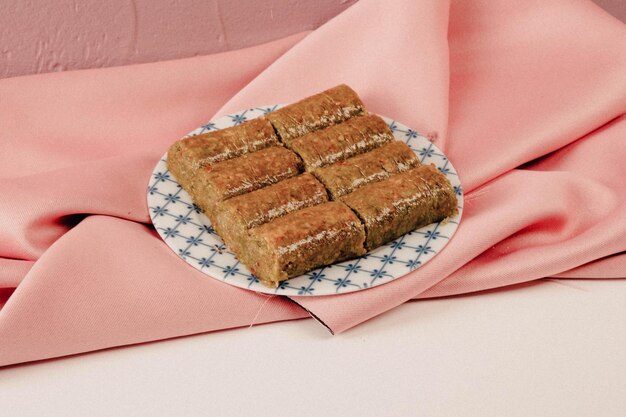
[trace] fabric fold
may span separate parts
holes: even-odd
[[[0,307],[0,366],[252,324],[313,316],[337,334],[409,300],[478,291],[548,277],[583,278],[624,278],[626,242],[626,164],[626,118],[626,28],[589,1],[549,0],[544,2],[400,0],[393,2],[362,0],[318,29],[248,49],[184,60],[0,80]],[[282,298],[256,294],[210,279],[182,262],[159,238],[150,225],[144,193],[155,162],[176,139],[218,115],[262,105],[290,102],[343,82],[355,88],[371,111],[394,118],[427,136],[446,152],[458,171],[466,194],[464,217],[456,234],[439,256],[407,276],[370,290],[335,296]]]
[[[623,173],[623,164],[604,161],[604,154],[626,156],[619,139],[624,137],[621,116],[626,112],[626,42],[624,25],[589,2],[555,1],[529,4],[477,2],[452,2],[449,25],[450,73],[449,127],[447,140],[441,143],[460,175],[466,195],[464,218],[455,236],[439,257],[399,281],[363,292],[334,297],[296,298],[297,302],[338,333],[415,297],[441,281],[440,288],[451,288],[431,295],[445,295],[476,291],[544,277],[623,250],[626,230],[624,209],[614,204],[624,201],[624,186],[618,182],[603,186],[602,181]],[[577,142],[582,137],[606,125],[601,131],[612,139],[601,141],[600,155],[592,154],[596,172],[604,178],[580,188],[611,194],[610,201],[597,202],[615,221],[610,225],[596,218],[600,239],[577,239],[578,247],[567,241],[541,251],[516,273],[508,274],[508,259],[491,247],[499,245],[503,248],[511,234],[525,232],[514,227],[531,212],[548,208],[555,203],[561,204],[561,213],[536,212],[535,220],[522,225],[538,239],[558,228],[562,220],[579,221],[585,212],[578,212],[593,195],[576,199],[577,186],[568,182],[579,176],[573,167],[566,176],[535,174],[514,168]],[[411,99],[400,90],[385,92],[409,104]],[[595,252],[584,248],[594,240],[598,246]]]
[[[0,312],[0,365],[24,362],[185,335],[289,319],[306,317],[306,313],[287,299],[259,294],[227,285],[207,277],[184,263],[166,246],[162,244],[155,231],[148,226],[108,216],[89,216],[55,242],[31,269]],[[108,274],[99,273],[104,268]]]
[[[435,140],[446,137],[448,110],[449,56],[447,48],[449,1],[431,0],[387,2],[365,0],[354,5],[318,29],[281,57],[230,100],[217,114],[224,114],[260,104],[288,103],[343,82],[347,83],[357,91],[370,111],[394,118]]]

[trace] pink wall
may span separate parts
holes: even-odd
[[[597,4],[602,7],[607,11],[624,22],[626,22],[626,0],[592,0]]]
[[[112,1],[90,0],[4,0],[0,2],[0,78],[36,73],[147,62],[208,54],[258,44],[317,27],[353,4],[356,0],[165,0],[120,0]]]
[[[1,0],[0,5],[0,78],[27,74],[148,62],[207,54],[259,44],[305,30],[315,28],[353,4],[356,0],[103,0]],[[594,0],[615,15],[626,21],[626,0]]]

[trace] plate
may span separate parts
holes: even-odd
[[[193,202],[191,198],[168,171],[166,165],[167,154],[158,162],[151,176],[147,191],[148,206],[153,224],[164,242],[185,262],[210,277],[235,286],[263,293],[292,296],[315,296],[339,294],[362,290],[382,285],[404,276],[428,262],[440,252],[450,240],[458,227],[463,211],[463,193],[459,178],[451,162],[434,144],[414,130],[394,120],[381,116],[385,119],[396,138],[408,144],[424,165],[434,163],[450,180],[457,195],[459,210],[457,215],[445,222],[435,223],[404,235],[398,239],[374,250],[361,257],[317,269],[298,277],[282,282],[278,288],[266,288],[226,247],[211,225],[209,220]],[[284,105],[253,108],[219,118],[200,127],[189,134],[191,136],[236,125],[270,112]]]

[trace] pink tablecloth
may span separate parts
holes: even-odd
[[[145,200],[146,185],[154,163],[173,141],[215,115],[261,104],[291,101],[341,82],[354,86],[372,111],[392,116],[428,136],[449,155],[460,173],[466,194],[465,216],[456,235],[440,256],[408,276],[371,290],[337,296],[294,299],[337,333],[414,298],[457,294],[552,276],[600,278],[626,278],[626,163],[626,27],[589,1],[550,0],[537,2],[408,0],[392,2],[363,0],[317,30],[245,50],[204,57],[145,65],[7,79],[0,82],[0,292],[4,305],[0,311],[0,366],[195,333],[308,316],[307,312],[288,299],[255,294],[209,279],[186,265],[161,242],[150,225]]]

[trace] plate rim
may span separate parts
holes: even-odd
[[[401,274],[365,287],[361,287],[340,292],[338,287],[336,292],[327,292],[315,294],[312,290],[308,292],[293,294],[292,291],[279,292],[289,281],[307,276],[315,281],[315,274],[311,278],[309,274],[323,271],[337,265],[341,265],[347,262],[354,261],[359,262],[361,258],[366,258],[379,249],[385,248],[399,240],[403,241],[405,237],[421,229],[409,232],[394,240],[359,257],[319,268],[302,275],[282,282],[278,288],[263,287],[259,288],[249,288],[256,282],[250,282],[248,286],[241,285],[236,281],[228,281],[228,273],[225,278],[220,278],[210,273],[207,269],[199,268],[194,264],[188,261],[183,255],[179,254],[173,246],[168,243],[167,238],[154,220],[158,214],[153,214],[151,204],[151,190],[155,177],[161,173],[156,171],[162,163],[166,163],[168,151],[159,159],[150,173],[146,195],[150,219],[162,242],[188,265],[212,279],[240,288],[259,293],[295,297],[309,297],[338,295],[367,290],[404,278],[427,263],[440,254],[454,237],[463,217],[464,205],[464,194],[460,177],[453,163],[449,161],[447,155],[426,137],[408,126],[392,118],[375,113],[380,116],[389,125],[396,140],[402,140],[394,133],[400,131],[409,137],[403,142],[407,143],[411,140],[419,137],[425,140],[430,144],[428,149],[424,148],[422,151],[430,152],[433,147],[436,155],[443,157],[446,161],[445,167],[450,166],[451,170],[443,173],[447,176],[450,172],[457,177],[459,185],[455,192],[457,199],[458,213],[454,216],[456,225],[453,229],[445,244],[435,253],[417,267],[406,271]],[[284,106],[286,104],[276,104],[278,105],[260,106],[246,109],[212,118],[209,122],[198,127],[181,138],[194,136],[205,132],[219,130],[223,128],[212,130],[215,126],[230,117],[232,123],[231,127],[237,125],[245,120],[250,120],[261,116]],[[261,111],[258,115],[248,119],[245,114],[254,110]],[[169,180],[175,183],[180,190],[186,192],[173,176]],[[433,234],[442,222],[437,222],[423,227],[425,228],[436,224]],[[238,265],[245,267],[233,254],[229,252],[237,262],[233,269]],[[212,229],[210,221],[204,216],[206,220],[205,228]],[[198,214],[201,213],[193,201],[189,199]],[[251,274],[247,275],[254,278],[258,284],[258,279]],[[417,150],[411,148],[419,157],[420,155]],[[406,130],[399,129],[398,126],[406,127]],[[218,252],[222,253],[218,246]],[[222,244],[222,248],[227,247]]]

